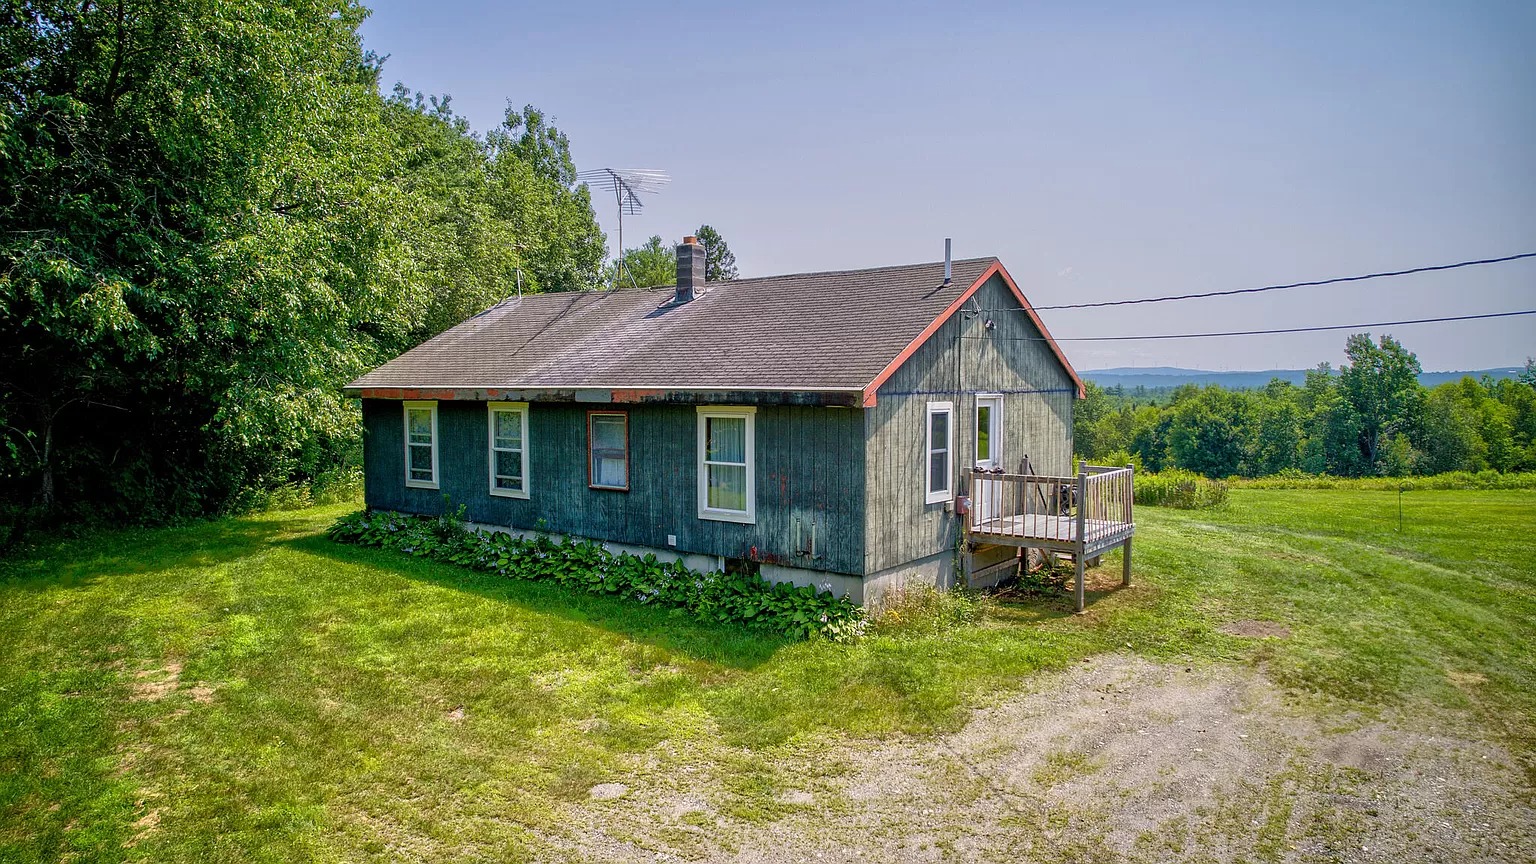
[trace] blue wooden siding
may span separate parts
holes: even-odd
[[[864,563],[864,410],[802,406],[759,406],[755,416],[756,524],[744,525],[697,518],[697,411],[693,405],[611,405],[568,403],[531,403],[529,417],[529,500],[489,495],[486,403],[450,401],[438,402],[439,490],[407,488],[404,483],[403,410],[398,400],[363,400],[367,503],[369,507],[432,514],[463,505],[470,521],[526,529],[538,528],[602,540],[665,548],[668,533],[677,536],[677,551],[732,557],[754,557],[763,561],[828,572],[862,574]],[[586,418],[588,410],[619,411],[629,414],[629,492],[588,488]],[[801,520],[800,547],[808,547],[811,523],[816,525],[818,558],[796,555],[796,519]]]
[[[1001,459],[1008,472],[1018,471],[1026,454],[1036,472],[1048,474],[1071,473],[1071,431],[1075,385],[1000,277],[992,277],[966,306],[985,310],[975,316],[957,313],[941,326],[877,392],[877,406],[867,411],[867,543],[865,571],[873,573],[954,548],[961,534],[958,519],[941,504],[925,504],[926,404],[932,401],[954,402],[953,486],[961,493],[961,469],[973,463],[975,448],[975,393],[1003,393]]]

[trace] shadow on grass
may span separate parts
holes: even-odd
[[[521,607],[532,612],[561,618],[571,623],[596,627],[628,639],[701,661],[746,672],[768,661],[782,648],[792,643],[790,639],[732,625],[718,625],[697,621],[681,610],[641,605],[612,596],[591,594],[554,584],[506,578],[450,564],[411,557],[397,551],[339,544],[320,534],[282,541],[296,551],[345,563],[364,565],[406,578]]]
[[[22,555],[0,562],[0,584],[16,589],[34,591],[88,586],[103,577],[113,577],[218,565],[252,555],[294,531],[291,518],[235,517],[168,528],[144,529],[131,528],[104,530],[82,538],[50,537],[30,545]]]
[[[1024,590],[1016,586],[1005,586],[994,592],[993,597],[1003,618],[1021,623],[1033,623],[1073,618],[1077,616],[1072,578],[1063,590],[1046,592]],[[1086,575],[1084,597],[1084,615],[1092,614],[1096,605],[1128,589],[1122,585],[1119,568],[1116,564],[1112,573],[1108,570],[1090,569]]]

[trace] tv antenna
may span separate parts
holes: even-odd
[[[615,288],[620,284],[624,270],[623,215],[637,215],[642,211],[644,204],[638,193],[656,194],[671,179],[665,171],[653,169],[623,169],[601,168],[578,172],[577,179],[593,189],[611,191],[615,196],[618,219],[618,253],[616,257]]]

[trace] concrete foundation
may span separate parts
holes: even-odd
[[[897,600],[904,591],[911,587],[922,585],[942,590],[950,590],[956,583],[955,553],[947,550],[940,553],[890,568],[864,577],[861,603],[872,612],[877,612],[889,602]]]
[[[861,576],[825,572],[770,564],[763,564],[760,571],[762,578],[774,583],[788,582],[797,586],[811,585],[818,590],[827,590],[837,596],[846,596],[855,603],[864,604],[865,581]]]
[[[838,596],[847,596],[856,603],[863,604],[865,591],[864,579],[856,575],[834,573],[770,564],[761,564],[761,577],[773,583],[788,582],[797,586],[811,585],[820,590],[827,590]],[[578,536],[574,539],[596,542],[612,554],[629,554],[640,558],[648,554],[663,562],[681,561],[688,568],[703,573],[724,570],[725,560],[719,556],[683,552],[673,549],[595,540]],[[471,522],[468,526],[476,531],[506,533],[519,538],[533,538],[544,532],[559,541],[566,535]]]

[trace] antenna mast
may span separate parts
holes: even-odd
[[[621,283],[624,270],[623,215],[637,215],[642,211],[644,205],[638,193],[656,194],[671,179],[665,171],[653,169],[622,169],[602,168],[578,172],[577,179],[592,188],[612,192],[615,196],[618,220],[618,252],[616,256],[615,288]]]

